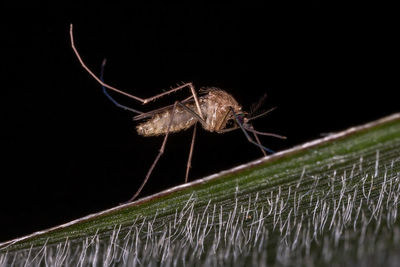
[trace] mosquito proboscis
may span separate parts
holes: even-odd
[[[262,145],[257,135],[273,136],[277,138],[286,139],[285,136],[269,133],[262,132],[255,130],[250,121],[265,115],[275,108],[254,116],[242,110],[241,105],[234,99],[232,95],[221,89],[213,87],[199,89],[199,96],[192,83],[186,83],[154,96],[147,98],[142,98],[125,92],[103,82],[103,73],[105,61],[103,61],[101,73],[100,77],[96,76],[85,64],[75,46],[73,32],[73,27],[71,23],[70,28],[70,34],[71,46],[82,67],[102,86],[104,94],[117,106],[136,114],[132,119],[136,121],[144,121],[138,124],[136,128],[139,135],[146,136],[156,136],[163,135],[164,139],[157,155],[138,190],[128,202],[134,201],[140,193],[147,182],[152,172],[160,158],[164,152],[167,140],[170,133],[178,132],[193,127],[192,139],[186,169],[185,184],[188,180],[198,123],[207,131],[219,133],[225,133],[237,129],[241,129],[249,142],[260,148],[265,157],[266,152],[273,153],[273,151]],[[143,112],[121,105],[108,94],[106,88],[145,104],[158,99],[169,94],[186,88],[190,90],[192,95],[181,101],[175,101],[172,105],[163,107],[147,112]],[[256,106],[257,110],[261,104],[265,97]],[[253,134],[255,140],[251,137],[249,133]]]

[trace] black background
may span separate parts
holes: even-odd
[[[183,5],[108,6],[86,5],[70,7],[17,8],[3,9],[4,13],[13,14],[1,25],[2,61],[1,75],[2,137],[2,171],[0,188],[0,242],[41,230],[96,212],[113,207],[130,198],[142,181],[162,142],[162,137],[145,138],[137,135],[130,113],[117,108],[104,97],[99,86],[80,66],[70,47],[68,31],[70,23],[74,23],[76,44],[87,65],[98,74],[103,57],[108,59],[105,76],[107,83],[143,98],[157,94],[182,81],[192,81],[197,87],[216,86],[229,91],[246,109],[266,92],[268,96],[264,108],[278,107],[273,113],[254,122],[256,129],[286,135],[287,141],[261,136],[264,145],[277,151],[317,138],[326,133],[338,131],[392,114],[400,109],[395,91],[399,89],[397,81],[394,85],[396,36],[392,17],[377,12],[329,12],[315,1],[296,6],[274,8],[262,5],[211,4]],[[220,135],[199,130],[195,148],[190,179],[196,179],[259,158],[262,152],[248,142],[240,131]],[[191,135],[190,131],[171,135],[168,141],[166,151],[141,195],[149,195],[183,182]],[[120,102],[144,111],[171,103],[178,97],[189,96],[187,91],[146,106],[124,97],[117,97]]]

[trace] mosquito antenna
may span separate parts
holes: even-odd
[[[146,101],[143,99],[127,93],[116,88],[108,85],[106,84],[93,73],[86,65],[83,61],[79,54],[79,53],[76,48],[74,43],[73,32],[73,26],[74,25],[70,24],[70,34],[71,46],[80,63],[85,70],[98,82],[103,86],[114,91],[126,96],[134,99],[143,103]]]
[[[102,88],[103,92],[108,99],[118,107],[123,109],[126,110],[130,111],[137,114],[143,114],[143,112],[139,111],[123,105],[119,104],[107,91],[105,86],[102,86]],[[105,58],[102,62],[100,75],[100,79],[103,83],[104,81],[103,77],[104,75],[104,71],[106,63],[106,59]]]
[[[266,115],[276,109],[278,107],[274,107],[262,113],[252,117],[248,118],[247,117],[247,121],[250,121]]]
[[[243,126],[245,129],[255,134],[266,136],[277,137],[275,138],[283,139],[287,139],[287,137],[285,136],[280,135],[272,133],[265,132],[261,132],[254,129],[252,125],[250,123],[249,127]]]
[[[253,103],[250,107],[250,114],[252,114],[256,113],[259,109],[264,103],[267,97],[267,95],[265,92],[262,97],[255,103]]]
[[[255,142],[249,135],[246,130],[243,126],[243,124],[239,119],[237,115],[233,109],[232,107],[230,108],[232,112],[237,123],[246,137],[249,142],[266,151],[272,154],[274,151],[268,148],[267,148],[260,143]]]

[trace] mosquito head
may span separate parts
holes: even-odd
[[[227,118],[227,121],[225,127],[228,128],[235,128],[240,126],[237,124],[246,125],[247,125],[248,119],[247,120],[248,113],[241,110],[241,109],[237,111],[232,108],[231,107],[231,111]]]
[[[235,114],[237,115],[237,123],[242,125],[244,129],[249,130],[254,129],[252,124],[249,122],[252,118],[251,116],[250,118],[248,117],[252,115],[246,112],[242,112],[242,113]]]

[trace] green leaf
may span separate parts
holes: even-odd
[[[288,265],[372,265],[395,264],[400,256],[400,227],[398,217],[398,207],[400,199],[400,113],[385,118],[313,141],[196,181],[173,188],[127,205],[123,205],[41,232],[0,244],[0,265],[69,265],[171,265],[208,266],[233,265],[237,266]]]

